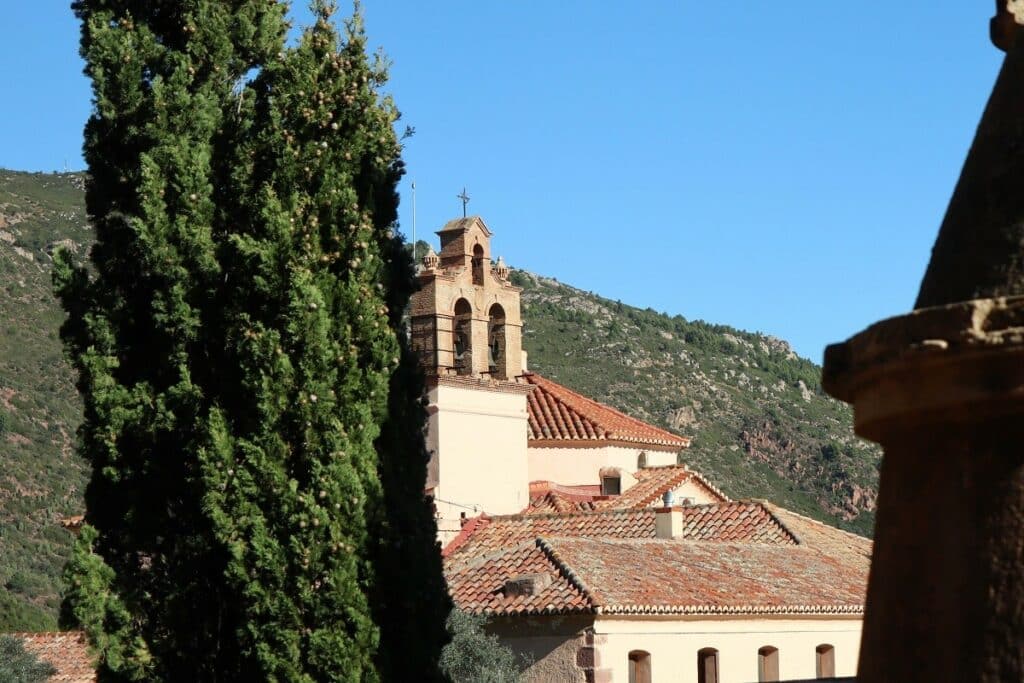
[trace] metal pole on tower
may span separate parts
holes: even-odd
[[[413,229],[413,260],[414,268],[418,262],[416,251],[417,247],[416,234],[416,185],[414,180],[411,184],[412,194]]]

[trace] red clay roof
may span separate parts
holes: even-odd
[[[618,496],[600,495],[600,486],[562,486],[550,482],[540,481],[530,483],[530,504],[521,514],[543,514],[591,510],[634,509],[661,505],[664,493],[678,488],[688,482],[694,483],[704,490],[708,496],[717,502],[729,502],[729,497],[698,473],[691,470],[686,466],[674,465],[641,469],[633,475],[638,482]]]
[[[535,373],[528,373],[523,376],[524,380],[536,388],[528,396],[528,438],[535,448],[541,442],[605,441],[634,443],[661,449],[681,449],[689,446],[690,439],[653,426],[586,397]]]
[[[655,509],[544,515],[518,515],[478,519],[473,531],[447,549],[446,574],[453,599],[462,608],[476,613],[518,615],[590,612],[609,614],[862,614],[872,542],[761,501],[744,501],[681,508],[685,520],[680,538],[654,539]],[[551,582],[535,595],[517,596],[505,590],[508,581],[526,575],[545,575]]]
[[[444,555],[451,562],[462,562],[540,537],[635,538],[655,538],[655,508],[642,508],[559,514],[512,515],[474,518],[471,532],[461,534],[445,548]],[[721,542],[733,541],[764,544],[793,544],[797,542],[793,534],[761,502],[730,502],[726,503],[682,507],[683,523],[681,539]]]
[[[728,502],[729,498],[725,494],[699,474],[684,466],[668,466],[645,468],[633,473],[638,482],[618,496],[598,505],[602,507],[625,508],[632,507],[642,507],[661,504],[663,496],[666,492],[674,490],[686,483],[691,482],[703,488],[710,497],[720,502]]]
[[[477,613],[530,614],[592,612],[593,604],[585,595],[581,586],[574,582],[536,541],[528,541],[497,555],[464,565],[453,570],[447,577],[453,598],[461,609]],[[509,580],[530,575],[543,575],[551,582],[534,595],[507,595],[504,589]]]
[[[853,557],[833,558],[808,547],[650,539],[566,538],[541,538],[505,549],[493,555],[449,569],[447,576],[453,599],[462,610],[491,615],[567,614],[574,613],[623,614],[862,614],[869,563]],[[551,581],[534,595],[520,596],[507,592],[507,582],[527,575],[545,577]]]
[[[596,501],[609,498],[601,494],[601,485],[564,486],[548,481],[534,481],[529,483],[530,503],[520,514],[539,514],[593,510],[597,509]]]
[[[58,672],[49,679],[50,683],[93,683],[97,680],[95,669],[90,658],[84,633],[77,631],[62,632],[16,633],[10,634],[23,642],[26,651],[36,655],[39,659],[49,662]]]
[[[564,565],[570,567],[588,591],[592,601],[606,613],[862,613],[865,598],[868,564],[857,562],[844,563],[807,548],[739,543],[713,544],[688,541],[593,539],[550,539],[550,551]]]

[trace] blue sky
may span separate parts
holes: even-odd
[[[836,3],[797,1],[770,3],[685,1],[409,2],[364,2],[370,44],[383,47],[394,62],[389,89],[416,135],[405,146],[409,174],[403,184],[402,227],[412,233],[410,182],[417,181],[417,235],[425,237],[462,211],[456,195],[467,186],[471,213],[480,213],[495,233],[494,250],[510,263],[625,303],[779,336],[792,342],[798,353],[820,363],[823,345],[843,339],[875,320],[907,311],[913,303],[935,234],[1002,57],[986,38],[991,3],[929,1]],[[4,98],[0,124],[0,167],[28,170],[81,169],[81,128],[89,110],[89,92],[77,53],[77,25],[64,0],[8,3],[0,30],[0,63]]]

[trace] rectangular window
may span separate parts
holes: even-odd
[[[619,495],[621,492],[621,480],[617,477],[602,477],[602,495]]]

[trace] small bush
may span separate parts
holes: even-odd
[[[25,650],[22,642],[15,637],[3,635],[0,638],[0,681],[7,683],[42,683],[48,680],[57,671],[47,662],[41,661],[34,655]]]
[[[519,681],[521,669],[528,663],[518,659],[511,649],[501,644],[495,635],[486,633],[483,629],[487,619],[454,608],[447,619],[447,628],[453,639],[442,650],[440,663],[442,671],[453,683],[514,683]]]

